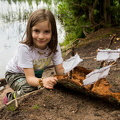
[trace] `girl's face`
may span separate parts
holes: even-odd
[[[46,48],[48,43],[50,42],[52,35],[52,31],[50,22],[47,20],[46,21],[40,22],[36,24],[36,25],[32,27],[32,35],[34,46],[40,49],[45,49]]]

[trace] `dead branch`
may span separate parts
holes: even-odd
[[[116,37],[116,34],[113,34],[110,38],[110,42],[108,46],[108,49],[112,47],[111,46],[115,37]],[[105,62],[106,61],[102,61],[100,65],[100,68],[104,66]]]
[[[14,105],[15,108],[14,109],[15,111],[24,100],[26,98],[34,94],[42,93],[43,89],[44,91],[44,86],[43,88],[33,91],[29,93],[27,93],[24,95],[12,100],[5,105],[3,105],[0,109],[0,110],[3,109],[8,106],[13,105]]]
[[[110,39],[110,44],[109,42],[108,48],[110,48],[112,44],[114,39],[116,36],[116,34],[113,34]]]

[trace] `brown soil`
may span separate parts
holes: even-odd
[[[112,102],[112,101],[108,99],[110,98],[104,99],[106,97],[97,97],[96,95],[90,94],[82,89],[81,90],[75,89],[75,86],[70,83],[69,84],[67,88],[63,83],[61,84],[56,85],[54,90],[50,90],[44,89],[35,91],[29,94],[17,99],[19,106],[15,109],[13,108],[14,102],[14,101],[9,104],[9,106],[4,106],[0,102],[1,107],[0,114],[0,120],[108,120],[120,120],[120,105],[116,102]],[[100,66],[100,62],[97,62],[93,59],[95,58],[97,54],[96,49],[100,48],[104,49],[107,48],[110,42],[110,35],[115,34],[116,34],[116,37],[114,40],[112,46],[111,44],[111,49],[118,49],[120,45],[120,40],[117,40],[116,38],[120,38],[120,29],[116,28],[111,28],[113,29],[102,29],[94,33],[90,34],[87,38],[83,39],[78,39],[81,41],[80,42],[75,49],[83,60],[83,62],[79,64],[80,68],[83,67],[87,69],[86,72],[81,71],[80,73],[85,73],[78,75],[76,72],[77,76],[72,75],[77,78],[78,78],[79,82],[74,82],[77,83],[81,85],[82,85],[81,79],[82,80],[83,80],[86,74]],[[98,86],[99,85],[103,85],[104,84],[108,91],[114,94],[120,93],[120,74],[119,76],[120,68],[120,61],[118,58],[117,62],[111,69],[108,76],[100,81],[96,88],[95,89],[96,85],[95,84],[92,90],[95,92],[96,90],[98,94],[99,94],[107,93],[100,90]],[[1,91],[0,96],[1,101],[6,92],[11,91],[11,90],[7,85],[5,89]],[[53,71],[53,69],[49,69],[44,72],[44,76],[50,76]],[[65,59],[69,58],[71,55],[71,51],[67,52],[64,58]],[[90,89],[90,86],[86,86],[86,89]],[[120,101],[120,97],[117,97],[118,102]],[[62,81],[64,79],[58,78]],[[108,87],[113,86],[110,88]]]

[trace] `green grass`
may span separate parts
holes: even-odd
[[[39,109],[40,105],[38,104],[36,104],[31,107],[34,109]]]

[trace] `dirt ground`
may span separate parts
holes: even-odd
[[[90,95],[75,91],[72,90],[64,87],[59,84],[55,86],[55,89],[51,90],[43,89],[35,91],[34,92],[20,98],[18,100],[19,107],[15,111],[12,105],[9,107],[3,107],[3,105],[1,101],[0,103],[0,120],[120,120],[120,106],[117,104],[115,104],[101,98],[99,98],[95,96],[94,97]],[[99,67],[100,63],[95,60],[97,54],[96,50],[99,48],[104,49],[108,48],[108,46],[110,42],[110,35],[116,34],[116,38],[114,40],[112,46],[111,44],[111,49],[119,49],[120,45],[120,39],[116,39],[120,37],[120,29],[118,28],[112,28],[110,29],[102,29],[96,32],[91,34],[84,39],[79,39],[79,44],[77,43],[75,50],[80,56],[83,60],[84,61],[79,64],[79,66],[84,67],[89,70],[93,70]],[[112,86],[111,91],[116,92],[120,92],[120,60],[118,59],[116,64],[112,67],[106,79],[107,79]],[[0,100],[2,101],[3,96],[9,91],[11,91],[11,90],[8,86],[4,86],[6,87],[0,92]],[[44,76],[49,76],[53,72],[52,68],[45,71]],[[67,51],[64,58],[65,59],[69,58],[71,56],[71,52]]]

